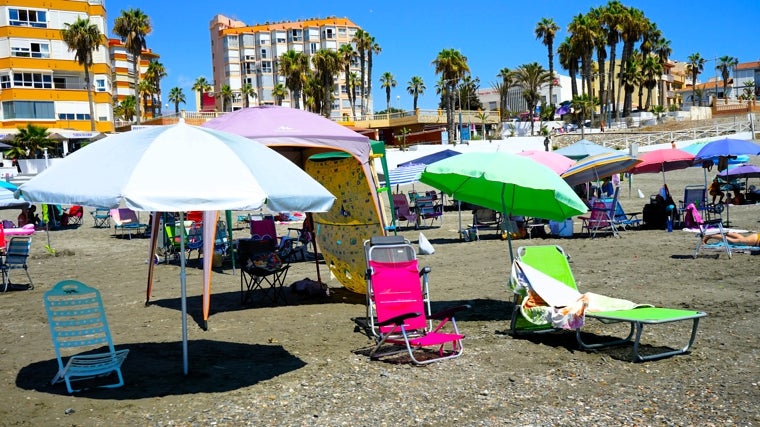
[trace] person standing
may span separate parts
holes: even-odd
[[[545,151],[549,152],[549,146],[551,141],[549,136],[545,136],[545,138],[543,142],[545,149]]]

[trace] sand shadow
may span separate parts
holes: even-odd
[[[226,392],[250,386],[304,367],[306,363],[286,351],[279,345],[246,344],[208,340],[191,340],[188,345],[189,351],[189,375],[182,374],[182,349],[181,342],[139,343],[116,345],[117,350],[126,348],[131,351],[121,368],[125,382],[123,387],[113,389],[95,388],[86,389],[76,395],[98,399],[133,400],[173,395]],[[64,383],[51,385],[50,381],[58,369],[56,358],[29,364],[20,370],[16,378],[16,385],[21,389],[60,395],[68,394]],[[86,386],[90,380],[75,383],[75,387]]]

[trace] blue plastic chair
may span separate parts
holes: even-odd
[[[120,368],[130,350],[126,349],[115,351],[99,291],[73,279],[60,282],[44,294],[43,298],[59,369],[50,384],[54,384],[64,381],[70,394],[82,390],[72,388],[72,382],[116,374],[117,382],[98,386],[106,388],[120,387],[125,383]],[[108,346],[105,352],[92,353],[92,351],[103,347]]]

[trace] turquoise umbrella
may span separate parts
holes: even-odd
[[[587,212],[587,207],[568,184],[551,169],[527,157],[499,152],[471,152],[445,159],[427,166],[421,175],[419,181],[442,191],[456,199],[499,211],[506,215],[528,216],[559,221]],[[509,244],[510,258],[513,258],[511,239]]]

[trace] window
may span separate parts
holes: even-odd
[[[335,29],[329,28],[328,28],[323,31],[323,38],[328,39],[332,39],[335,37],[334,30]]]
[[[0,88],[5,89],[7,89],[11,87],[10,78],[10,76],[6,74],[2,75],[0,75]]]
[[[276,43],[278,44],[282,44],[286,43],[286,40],[284,36],[282,37],[278,36],[276,39]]]
[[[105,79],[96,79],[95,83],[96,91],[99,92],[105,92],[106,90]]]
[[[310,43],[309,46],[310,46],[309,49],[310,54],[314,54],[318,51],[318,47],[317,43]]]
[[[303,30],[299,29],[292,29],[290,32],[290,37],[291,41],[296,42],[303,41]]]
[[[52,76],[38,73],[31,73],[26,72],[22,73],[13,73],[13,86],[16,87],[43,88],[52,88]]]
[[[261,65],[262,72],[267,73],[272,73],[272,62],[270,61],[263,61],[262,60]]]
[[[24,46],[11,46],[11,56],[21,57],[44,58],[50,58],[49,48],[49,44],[45,43],[30,43]]]
[[[261,49],[260,52],[260,57],[263,59],[268,58],[268,49]]]
[[[29,26],[39,28],[47,28],[46,12],[44,11],[21,9],[15,9],[11,8],[9,11],[9,22],[11,26]]]
[[[54,102],[34,101],[3,101],[2,105],[4,112],[4,119],[55,119]]]

